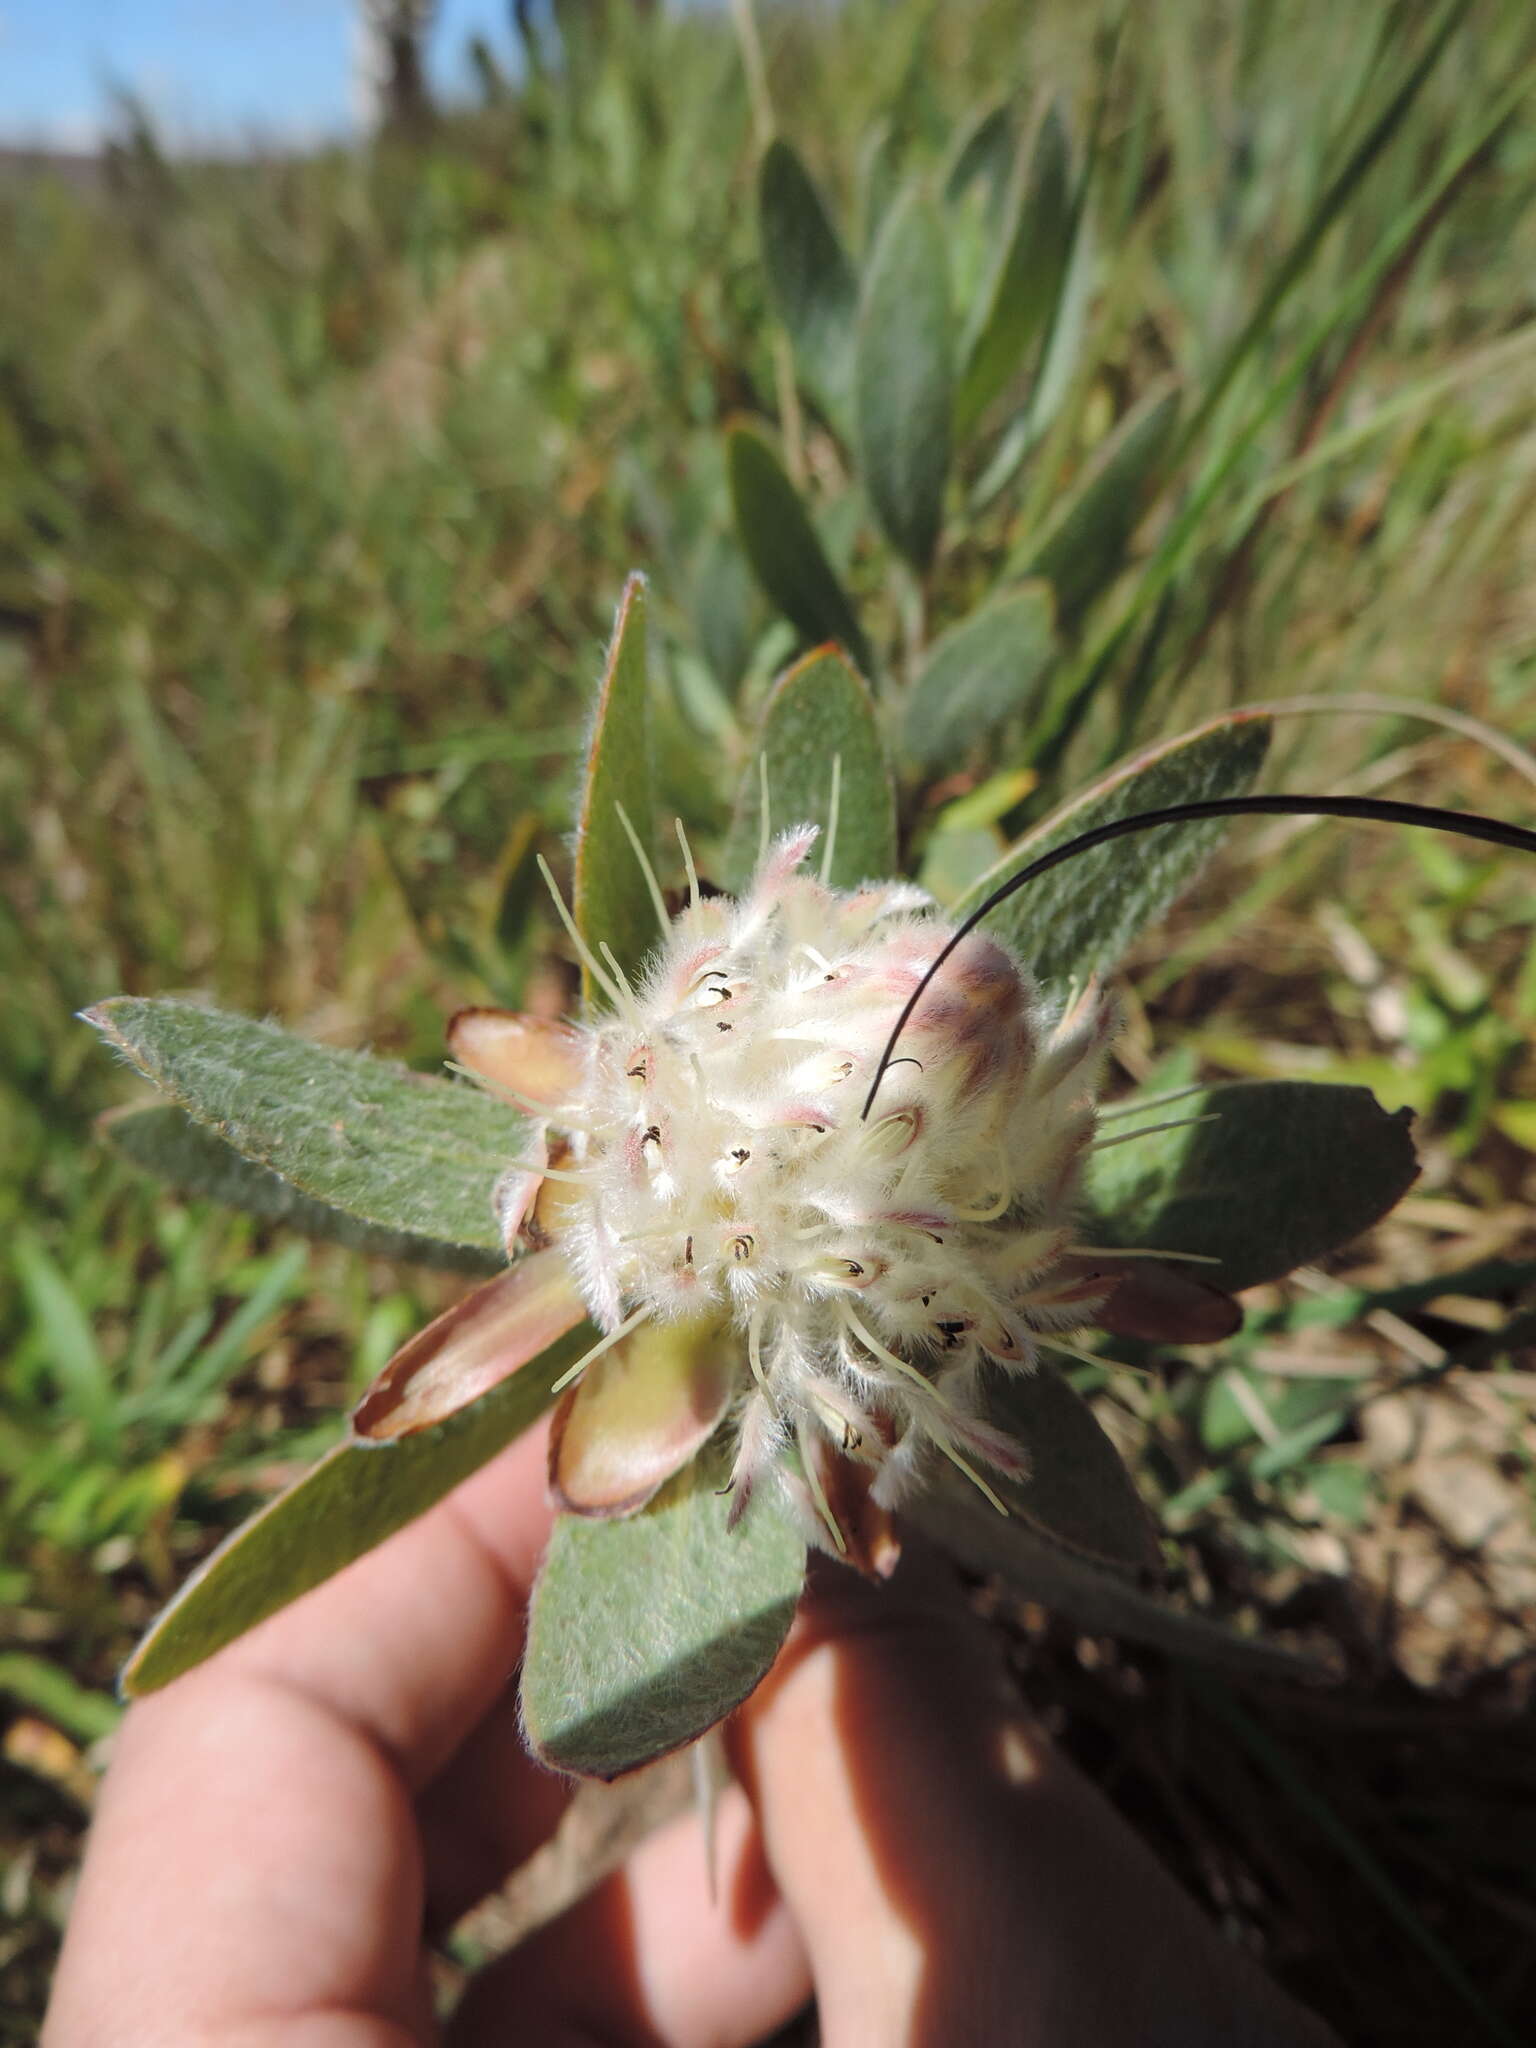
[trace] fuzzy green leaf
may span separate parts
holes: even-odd
[[[1016,1516],[1038,1534],[1100,1565],[1130,1572],[1157,1572],[1161,1557],[1154,1523],[1122,1460],[1084,1400],[1049,1362],[1042,1361],[1032,1373],[992,1371],[984,1387],[985,1414],[1027,1451],[1030,1471],[1020,1480],[989,1473],[988,1480]]]
[[[955,760],[1029,707],[1033,692],[1049,674],[1058,652],[1050,587],[1038,581],[990,601],[939,638],[929,652],[907,707],[904,729],[906,749],[918,766],[927,768]]]
[[[829,881],[841,889],[892,874],[896,863],[896,827],[894,793],[869,689],[837,651],[824,649],[803,659],[778,680],[768,700],[757,753],[743,776],[722,863],[726,886],[739,891],[749,879],[757,860],[761,834],[761,759],[766,760],[771,826],[777,832],[800,822],[829,827],[834,761],[839,762],[837,824]],[[826,841],[811,856],[815,867]]]
[[[500,1250],[492,1203],[493,1184],[526,1143],[527,1122],[518,1113],[474,1088],[424,1075],[362,1053],[321,1046],[268,1024],[174,1000],[120,997],[83,1014],[147,1078],[244,1158],[279,1175],[300,1192],[359,1221],[443,1244]]]
[[[1017,1593],[1063,1615],[1084,1631],[1122,1637],[1197,1663],[1274,1677],[1316,1677],[1319,1667],[1277,1644],[1239,1635],[1217,1621],[1177,1607],[1035,1533],[1019,1516],[1001,1517],[958,1472],[940,1472],[906,1512],[921,1530],[970,1570],[1001,1576]]]
[[[735,1530],[726,1529],[730,1501],[716,1493],[724,1468],[706,1452],[638,1515],[613,1521],[558,1517],[533,1599],[522,1681],[522,1710],[530,1744],[549,1765],[581,1775],[610,1779],[698,1737],[746,1698],[767,1671],[790,1626],[804,1574],[805,1544],[769,1497],[756,1498]]]
[[[1220,1266],[1198,1268],[1200,1277],[1230,1292],[1273,1279],[1344,1246],[1384,1215],[1412,1185],[1418,1170],[1407,1110],[1388,1114],[1365,1088],[1279,1080],[1219,1085],[1145,1117],[1146,1123],[1213,1115],[1217,1119],[1095,1151],[1085,1189],[1095,1243],[1154,1248],[1219,1258]],[[1138,1122],[1128,1117],[1111,1126],[1117,1136]]]
[[[858,297],[858,279],[817,188],[792,146],[776,138],[764,153],[758,180],[759,232],[769,293],[788,331],[804,378],[818,397],[835,411],[845,397],[850,380]]]
[[[889,538],[918,570],[926,570],[937,545],[950,462],[954,375],[954,338],[949,295],[947,238],[939,214],[919,194],[910,193],[884,222],[871,262],[860,311],[855,368],[855,392],[860,470],[874,511]]]
[[[1062,502],[1045,535],[1031,542],[1022,573],[1045,579],[1054,591],[1063,623],[1069,627],[1118,572],[1161,463],[1172,444],[1179,411],[1179,394],[1170,391],[1137,408],[1121,423]]]
[[[535,1422],[552,1400],[553,1383],[592,1343],[593,1331],[585,1322],[474,1402],[427,1430],[382,1443],[349,1438],[224,1542],[158,1618],[123,1672],[123,1689],[132,1696],[151,1692],[171,1681],[373,1548],[429,1508]]]
[[[646,586],[644,577],[633,573],[626,582],[607,654],[590,741],[578,817],[573,887],[575,924],[590,947],[606,942],[625,969],[637,969],[656,942],[656,918],[642,870],[617,813],[621,804],[648,855],[652,850],[653,783],[646,647]],[[583,965],[583,994],[589,1007],[600,1001],[588,969]]]
[[[850,603],[833,570],[797,490],[764,440],[746,428],[735,428],[727,438],[727,471],[734,519],[744,553],[764,593],[808,643],[841,642],[866,673],[870,667],[869,648]]]
[[[963,435],[1024,365],[1028,350],[1045,333],[1062,287],[1076,229],[1068,135],[1059,109],[1053,105],[1045,115],[1031,153],[1020,156],[995,263],[970,319],[962,351],[964,363],[956,404],[956,430]]]
[[[1072,860],[1019,891],[992,914],[987,928],[1011,942],[1043,984],[1059,987],[1114,968],[1138,935],[1170,907],[1222,839],[1222,820],[1155,828],[1128,845],[1110,844]],[[1165,805],[1243,794],[1250,789],[1264,762],[1272,726],[1265,717],[1239,712],[1215,720],[1194,733],[1130,759],[1022,838],[955,906],[957,916],[967,915],[999,884],[1051,848],[1102,823]]]
[[[367,1223],[304,1193],[269,1169],[252,1163],[213,1132],[173,1105],[152,1105],[109,1112],[98,1124],[98,1130],[117,1152],[182,1193],[209,1199],[314,1239],[341,1244],[376,1257],[478,1273],[495,1272],[505,1263],[502,1251],[451,1243]]]

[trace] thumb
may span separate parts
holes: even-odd
[[[988,2041],[1035,2048],[1090,2041],[1097,2047],[1326,2048],[1332,2036],[1230,1949],[1107,1802],[1050,1743],[1022,1706],[993,1639],[936,1558],[909,1550],[894,1578],[882,1585],[818,1559],[806,1603],[774,1672],[732,1724],[736,1765],[757,1812],[770,1867],[809,1952],[826,2048],[901,2041],[908,2048],[952,2048],[956,2041]]]

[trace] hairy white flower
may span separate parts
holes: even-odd
[[[737,1433],[733,1479],[737,1508],[770,1471],[839,1548],[849,1495],[887,1509],[935,1448],[985,1486],[972,1461],[1018,1472],[1022,1453],[978,1414],[977,1373],[986,1360],[1019,1371],[1034,1363],[1036,1333],[1085,1322],[1111,1285],[1069,1262],[1077,1168],[1091,1136],[1109,1019],[1091,992],[1055,1015],[1006,948],[978,932],[965,939],[922,995],[865,1115],[864,1104],[894,1020],[953,931],[922,892],[902,882],[837,892],[803,866],[817,832],[805,826],[774,843],[741,899],[692,895],[634,988],[608,963],[612,1012],[578,1029],[568,1098],[551,1111],[554,1218],[541,1206],[598,1326],[615,1338],[647,1322],[702,1327],[730,1352]],[[532,1175],[508,1182],[509,1227],[518,1225]]]

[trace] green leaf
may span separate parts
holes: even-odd
[[[526,1734],[537,1754],[556,1769],[609,1780],[699,1736],[746,1698],[769,1668],[789,1628],[804,1575],[805,1544],[770,1498],[758,1496],[734,1531],[727,1528],[730,1502],[715,1491],[724,1467],[706,1453],[636,1516],[614,1522],[558,1517],[532,1602],[521,1695]]]
[[[210,1199],[314,1239],[339,1243],[379,1258],[420,1263],[467,1272],[492,1272],[504,1265],[503,1252],[441,1241],[360,1221],[344,1211],[305,1194],[266,1167],[256,1165],[174,1105],[152,1105],[109,1112],[98,1121],[98,1131],[120,1154],[182,1193]]]
[[[1031,153],[1020,153],[996,260],[969,321],[962,347],[963,367],[956,403],[956,431],[963,435],[1022,368],[1029,350],[1046,331],[1062,287],[1076,229],[1069,142],[1061,110],[1054,104],[1045,114]]]
[[[11,1262],[42,1343],[43,1356],[66,1411],[85,1423],[94,1446],[104,1449],[116,1440],[121,1426],[111,1371],[98,1343],[91,1317],[68,1278],[29,1227],[17,1231],[11,1247]]]
[[[1168,1108],[1168,1118],[1215,1116],[1216,1121],[1191,1125],[1093,1152],[1085,1186],[1095,1243],[1193,1253],[1220,1259],[1219,1266],[1199,1268],[1202,1280],[1235,1291],[1285,1274],[1350,1242],[1385,1214],[1410,1187],[1419,1173],[1406,1110],[1388,1114],[1365,1088],[1296,1081],[1234,1083],[1213,1087]],[[1129,1117],[1111,1126],[1116,1136],[1137,1124]],[[1162,1111],[1148,1110],[1147,1122],[1165,1121]]]
[[[766,442],[746,428],[734,428],[727,441],[727,471],[733,514],[744,553],[765,595],[808,642],[840,641],[866,673],[871,667],[870,650],[849,601],[837,579],[799,495]]]
[[[979,111],[960,135],[943,178],[943,197],[947,206],[959,206],[974,184],[982,187],[987,215],[994,218],[1006,203],[1017,154],[1015,103],[1013,94]]]
[[[829,881],[839,889],[891,875],[896,861],[895,797],[870,693],[862,679],[835,650],[809,655],[779,678],[768,700],[756,755],[743,776],[721,866],[727,887],[740,891],[756,866],[761,835],[761,760],[766,760],[771,827],[777,832],[797,823],[814,823],[829,831],[834,762],[838,763],[837,819]],[[811,857],[814,867],[825,850],[826,837]]]
[[[1122,1460],[1089,1407],[1054,1366],[1043,1360],[1032,1373],[989,1372],[984,1385],[985,1414],[1029,1454],[1029,1471],[1022,1480],[989,1473],[989,1482],[1015,1514],[1038,1534],[1104,1566],[1125,1571],[1157,1573],[1161,1562],[1156,1527]]]
[[[1045,579],[1055,592],[1063,624],[1069,626],[1118,572],[1161,463],[1172,444],[1179,408],[1179,395],[1172,390],[1137,407],[1110,436],[1066,498],[1044,536],[1032,541],[1022,573]]]
[[[63,1668],[44,1658],[22,1651],[0,1651],[0,1699],[8,1698],[50,1720],[80,1743],[92,1743],[112,1733],[121,1719],[122,1707],[108,1696],[78,1684]]]
[[[859,245],[866,254],[873,248],[883,224],[898,194],[904,142],[891,118],[883,114],[866,129],[859,145],[856,164],[856,213],[859,226]]]
[[[790,144],[776,138],[765,151],[758,178],[759,229],[768,291],[791,338],[797,360],[808,385],[834,411],[844,402],[850,381],[859,288],[854,270],[815,184]]]
[[[123,1672],[122,1687],[130,1696],[151,1692],[171,1681],[370,1550],[426,1510],[534,1423],[552,1400],[553,1383],[592,1344],[592,1329],[584,1323],[470,1405],[430,1429],[382,1443],[348,1438],[221,1545],[158,1618]]]
[[[526,1145],[526,1119],[484,1093],[363,1054],[315,1044],[268,1024],[174,1000],[119,997],[82,1013],[141,1073],[242,1156],[279,1174],[298,1190],[361,1221],[446,1244],[500,1251],[492,1202],[493,1184]]]
[[[1091,127],[1084,164],[1073,191],[1067,234],[1068,250],[1062,278],[1042,341],[1039,362],[1024,400],[1007,424],[994,451],[969,495],[973,512],[991,503],[1010,483],[1059,412],[1084,364],[1085,339],[1098,269],[1090,197],[1097,182],[1102,106]]]
[[[693,609],[700,648],[716,683],[729,699],[734,700],[751,661],[753,645],[762,623],[761,599],[735,536],[724,530],[714,530],[700,548],[696,566]]]
[[[1133,844],[1099,847],[1026,886],[993,913],[987,928],[1011,942],[1043,984],[1059,986],[1113,969],[1142,930],[1159,918],[1183,891],[1222,838],[1224,823],[1216,820],[1151,829]],[[1263,717],[1238,711],[1128,761],[1058,811],[1020,841],[955,907],[957,915],[967,915],[1000,883],[1055,846],[1102,823],[1169,804],[1242,794],[1250,788],[1265,759],[1272,725]]]
[[[904,728],[905,749],[921,768],[956,762],[976,743],[990,738],[1008,720],[1026,711],[1035,688],[1049,673],[1057,652],[1052,595],[1047,585],[1037,582],[990,601],[934,641],[907,706]]]
[[[1323,1416],[1335,1417],[1360,1391],[1359,1383],[1337,1378],[1271,1379],[1258,1376],[1247,1366],[1233,1365],[1209,1378],[1199,1409],[1200,1440],[1207,1451],[1218,1457],[1253,1443],[1260,1433],[1255,1418],[1256,1409],[1268,1417],[1282,1435],[1304,1430]],[[1238,1388],[1246,1390],[1247,1402],[1239,1397]]]
[[[926,569],[937,546],[950,461],[954,371],[954,340],[949,296],[947,240],[939,214],[919,195],[911,192],[886,219],[872,257],[860,311],[855,366],[855,393],[860,470],[874,511],[889,538],[919,571]]]
[[[1195,1662],[1275,1677],[1317,1677],[1318,1666],[1274,1643],[1240,1635],[1213,1619],[1181,1609],[1039,1536],[1015,1516],[1001,1517],[960,1474],[944,1471],[905,1512],[927,1536],[972,1571],[999,1575],[1019,1594],[1063,1615],[1085,1632],[1119,1636]]]
[[[657,922],[646,879],[618,815],[621,804],[648,855],[652,852],[652,767],[646,644],[646,586],[644,577],[633,573],[626,581],[606,659],[589,746],[577,823],[573,910],[578,930],[591,949],[606,941],[624,968],[637,970],[658,941]],[[583,996],[589,1008],[601,1000],[588,968],[583,963]]]

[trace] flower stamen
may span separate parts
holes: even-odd
[[[655,1313],[654,1304],[648,1302],[642,1304],[612,1330],[600,1339],[574,1364],[552,1384],[551,1393],[558,1393],[574,1381],[595,1361]]]
[[[1145,1137],[1183,1128],[1187,1128],[1220,1120],[1219,1114],[1214,1112],[1203,1116],[1171,1120],[1090,1141],[1089,1150],[1107,1149]]]
[[[698,875],[690,845],[681,818],[674,818],[674,826],[681,850],[688,882],[690,912],[696,920],[702,899]]]
[[[536,856],[536,862],[559,917],[574,947],[578,960],[592,980],[603,989],[617,1010],[624,1011],[624,995],[585,942],[544,858],[541,854]]]
[[[663,939],[670,937],[671,922],[666,909],[665,900],[655,871],[636,830],[622,802],[615,801],[615,808],[619,821],[629,841],[647,888]]]
[[[823,888],[830,887],[839,824],[841,785],[841,753],[833,752],[825,840],[819,878]]]
[[[802,1436],[798,1443],[800,1464],[816,1510],[831,1536],[839,1555],[846,1555],[847,1545],[829,1503],[818,1471],[812,1446]]]

